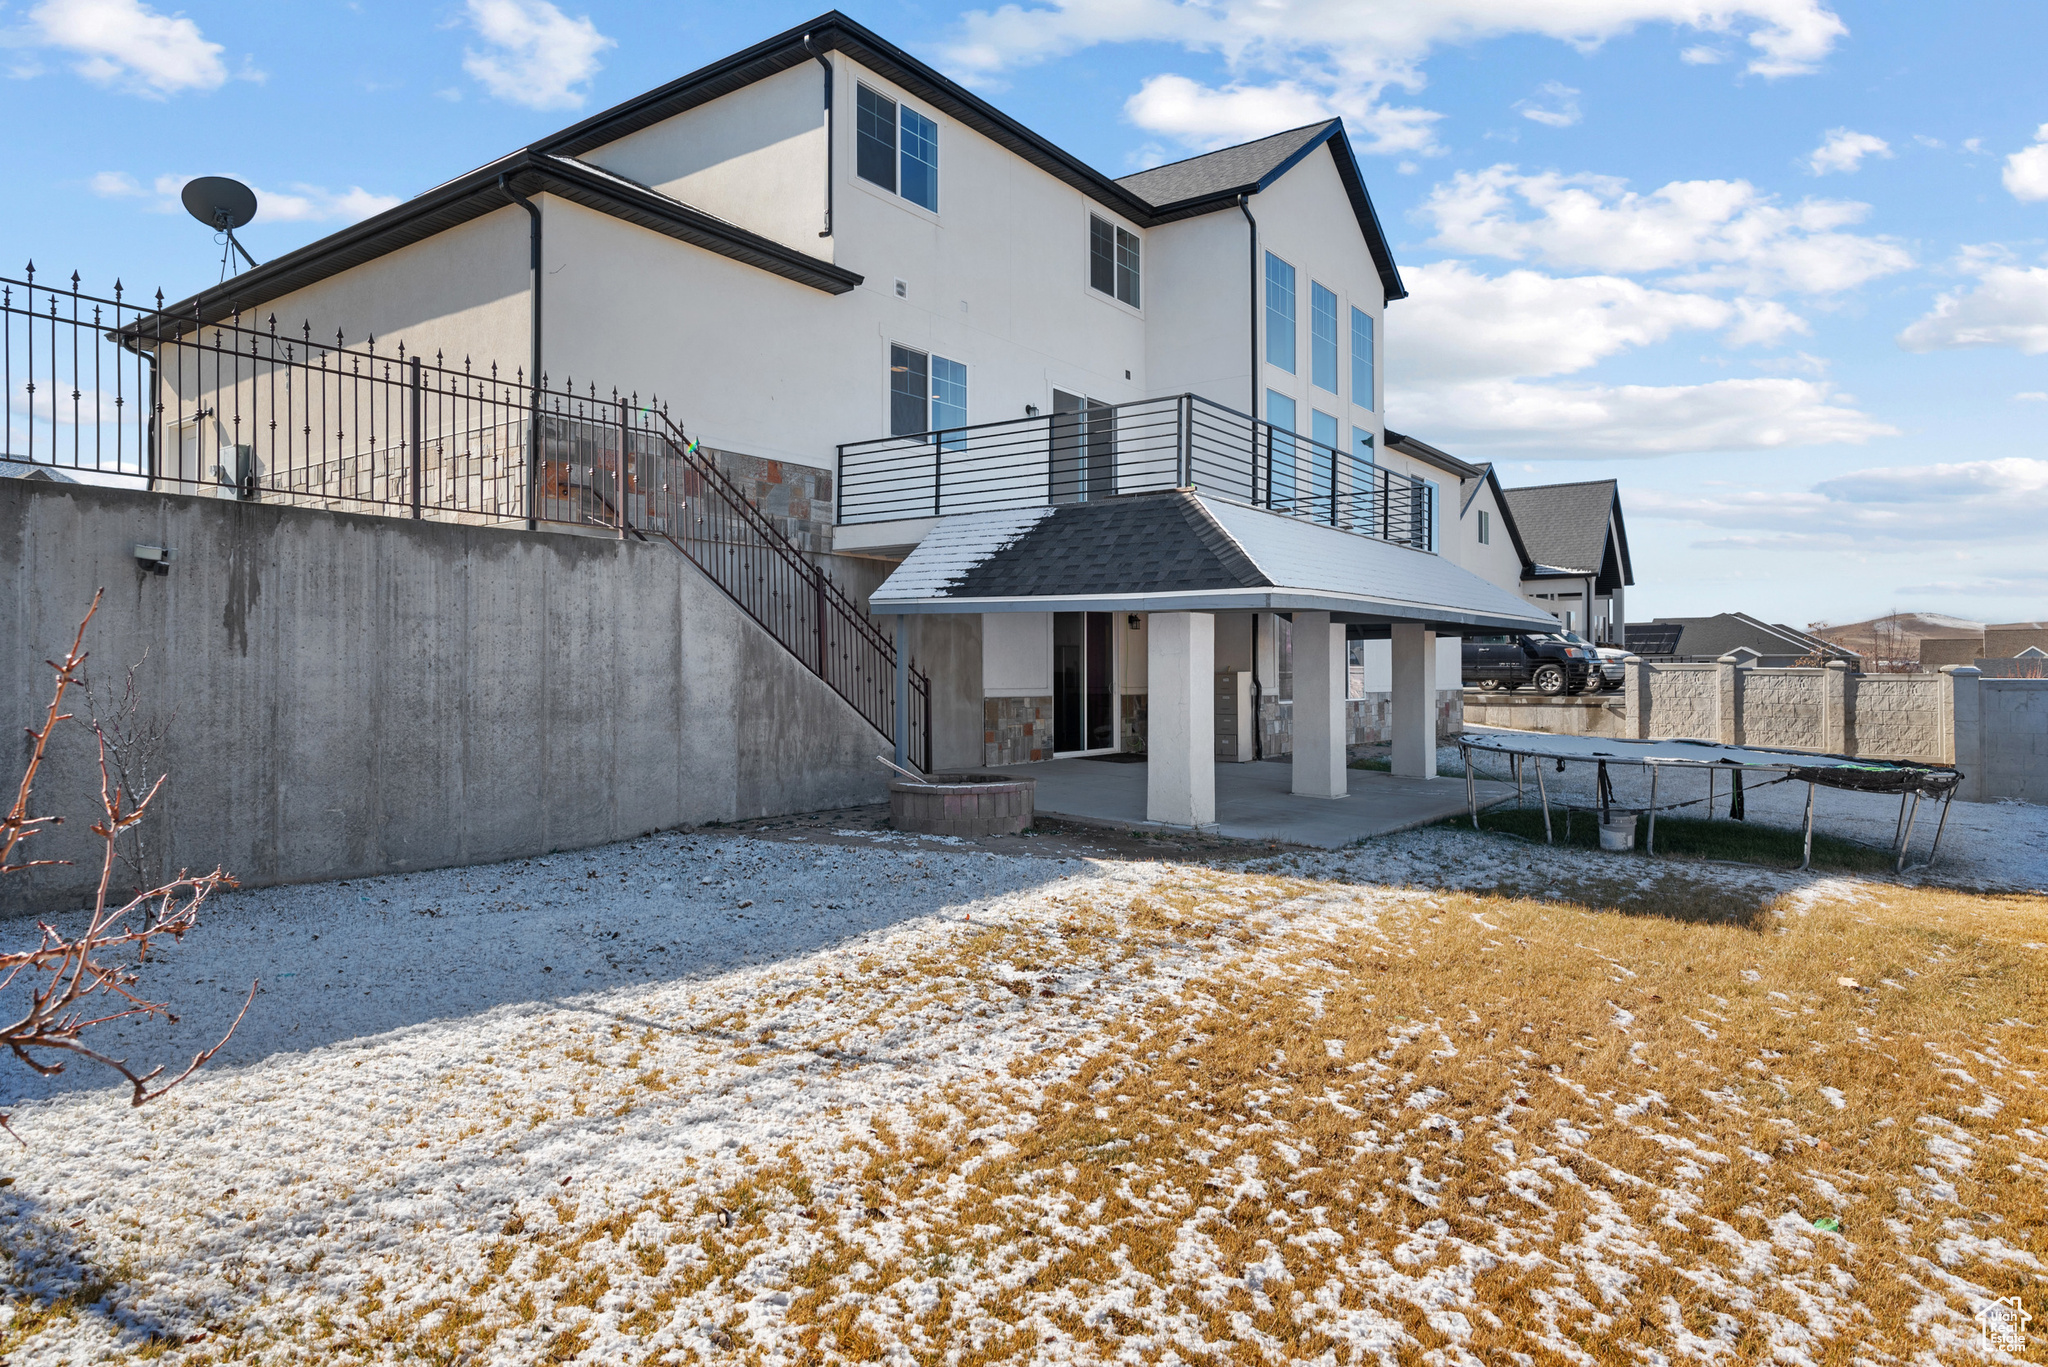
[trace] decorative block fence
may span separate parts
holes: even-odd
[[[1934,674],[1857,674],[1840,661],[1821,668],[1757,668],[1727,656],[1712,664],[1658,664],[1631,657],[1624,692],[1622,736],[1649,739],[1684,738],[1859,756],[1957,765],[1966,776],[1958,795],[1972,801],[2007,797],[2048,804],[2048,680],[1985,678],[1972,666],[1946,666]]]

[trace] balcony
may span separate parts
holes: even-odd
[[[838,524],[868,524],[1096,501],[1118,495],[1180,488],[1399,545],[1433,552],[1432,488],[1424,482],[1193,394],[1184,394],[844,444],[838,448]]]

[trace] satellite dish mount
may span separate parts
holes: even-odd
[[[222,276],[224,280],[232,259],[229,251],[237,253],[253,268],[259,265],[234,236],[234,230],[249,223],[256,215],[258,204],[255,194],[248,186],[227,177],[209,176],[194,179],[184,186],[181,195],[184,206],[193,217],[213,229],[223,247]]]

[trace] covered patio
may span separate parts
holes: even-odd
[[[1142,765],[1047,758],[1032,765],[1042,811],[1182,828],[1236,828],[1267,836],[1280,824],[1341,844],[1374,830],[1396,830],[1463,809],[1465,788],[1436,778],[1437,635],[1554,629],[1556,623],[1520,598],[1433,553],[1180,489],[1018,510],[940,518],[870,599],[877,616],[924,614],[981,614],[985,624],[1005,614],[1111,613],[1143,629],[1147,718]],[[1253,748],[1225,756],[1218,747],[1219,617],[1282,614],[1291,622],[1291,762],[1219,764],[1220,759],[1252,760]],[[1346,639],[1387,639],[1391,646],[1390,777],[1348,769]],[[1306,816],[1318,801],[1333,807],[1328,820]],[[899,707],[907,707],[907,676],[899,668]]]
[[[1346,770],[1347,792],[1343,799],[1299,796],[1292,791],[1292,765],[1276,762],[1213,765],[1214,834],[1235,839],[1272,840],[1324,849],[1341,848],[1361,838],[1392,834],[1466,812],[1465,784],[1362,770]],[[1104,762],[1098,758],[1072,758],[993,769],[1035,778],[1037,814],[1125,828],[1162,827],[1147,816],[1148,762]],[[1483,781],[1475,784],[1482,809],[1515,796],[1513,785]]]

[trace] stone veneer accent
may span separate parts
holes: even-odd
[[[1368,692],[1364,697],[1346,700],[1346,740],[1348,748],[1382,744],[1390,740],[1391,696],[1390,692]],[[1262,757],[1269,758],[1292,755],[1292,702],[1267,697],[1260,703]],[[1464,726],[1464,695],[1461,689],[1438,689],[1435,726],[1439,739],[1458,733]]]
[[[1142,754],[1147,752],[1147,694],[1121,694],[1120,710],[1119,749],[1125,752]]]
[[[985,697],[984,702],[984,764],[994,766],[1047,760],[1053,758],[1053,697],[1048,695],[1025,697]]]
[[[809,553],[829,553],[832,549],[834,490],[832,473],[827,470],[706,447],[699,450],[750,503],[766,515],[799,550]]]

